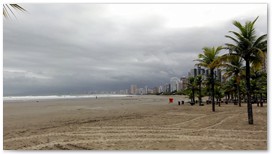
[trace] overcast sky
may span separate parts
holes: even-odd
[[[219,46],[229,41],[225,36],[229,30],[236,30],[231,21],[237,20],[243,22],[254,19],[259,16],[256,26],[257,35],[267,33],[267,4],[262,4],[20,4],[28,11],[24,13],[16,12],[17,19],[3,19],[3,41],[4,51],[3,64],[4,96],[13,95],[41,95],[85,93],[92,91],[129,89],[131,84],[136,84],[140,87],[148,86],[152,87],[169,82],[171,77],[187,76],[188,71],[193,68],[198,54],[202,52],[203,47]]]

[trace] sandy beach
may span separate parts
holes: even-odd
[[[259,107],[253,103],[254,119],[254,125],[249,125],[247,119],[247,113],[246,104],[242,104],[242,107],[232,104],[221,104],[221,107],[216,106],[216,112],[212,112],[211,104],[202,106],[195,105],[193,106],[187,103],[179,106],[177,101],[182,100],[189,101],[183,96],[172,96],[174,99],[174,103],[168,103],[169,96],[135,96],[131,97],[71,99],[49,100],[15,101],[4,101],[3,110],[3,139],[4,137],[3,146],[4,150],[75,150],[267,150],[267,106]]]

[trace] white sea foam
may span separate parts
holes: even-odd
[[[124,95],[108,94],[98,94],[96,95],[58,95],[42,96],[9,96],[3,97],[4,102],[5,101],[14,100],[36,100],[53,99],[69,99],[86,98],[94,98],[98,97],[99,98],[104,97],[102,98],[109,97],[127,97],[132,95]]]

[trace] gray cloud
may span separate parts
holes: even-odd
[[[140,86],[148,85],[150,87],[169,82],[170,78],[174,76],[178,77],[186,75],[189,70],[194,66],[194,60],[201,51],[204,46],[214,46],[223,45],[228,41],[224,36],[231,30],[235,30],[230,20],[223,21],[214,24],[202,27],[182,28],[169,28],[165,27],[166,18],[159,15],[147,15],[144,17],[134,17],[133,15],[129,21],[121,17],[112,18],[108,13],[108,5],[80,4],[21,4],[29,11],[25,13],[18,14],[18,20],[4,20],[4,27],[3,31],[4,41],[4,95],[39,95],[56,94],[85,93],[89,91],[128,89],[131,83]],[[267,14],[255,14],[251,12],[248,15],[238,19],[242,21],[251,20],[259,15],[260,17],[256,25],[257,33],[267,33]]]

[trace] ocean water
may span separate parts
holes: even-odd
[[[96,98],[96,97],[100,98],[103,97],[101,98],[110,97],[128,97],[132,95],[125,95],[109,94],[98,94],[96,95],[58,95],[42,96],[6,96],[8,97],[4,96],[3,99],[4,101],[15,100],[37,100],[54,99],[70,99],[87,98]]]

